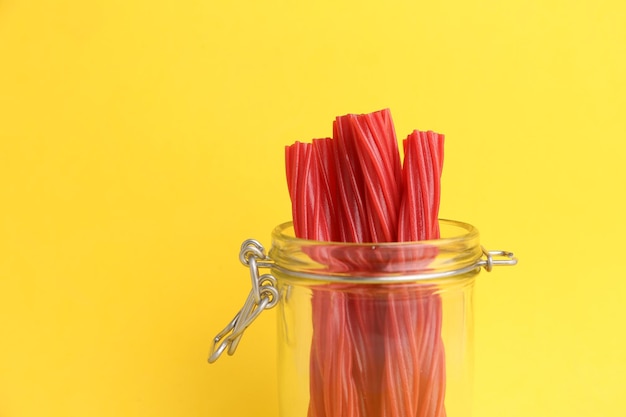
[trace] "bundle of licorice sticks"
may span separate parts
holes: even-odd
[[[308,417],[445,417],[445,356],[441,337],[442,309],[440,296],[427,285],[367,285],[345,286],[330,284],[315,287],[312,294],[312,311],[313,331],[310,358],[310,397]],[[440,238],[438,218],[444,135],[429,131],[414,131],[403,141],[404,159],[402,163],[390,110],[386,109],[368,114],[348,114],[334,119],[332,138],[313,139],[311,143],[296,142],[286,148],[286,171],[296,237],[317,241],[367,243],[420,241]]]

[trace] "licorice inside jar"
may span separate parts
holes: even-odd
[[[272,274],[277,279],[280,297],[278,305],[278,370],[280,417],[469,417],[471,413],[473,366],[473,285],[480,268],[476,266],[483,254],[477,229],[468,224],[450,220],[440,220],[441,239],[415,242],[365,244],[314,241],[295,238],[292,223],[282,224],[273,231],[270,257],[273,261]]]

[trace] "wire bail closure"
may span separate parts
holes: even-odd
[[[512,266],[516,265],[518,261],[512,252],[496,250],[492,251],[487,250],[481,246],[482,251],[486,258],[487,259],[482,259],[476,263],[476,267],[483,267],[487,272],[491,272],[494,266]]]
[[[278,302],[279,298],[276,278],[270,274],[260,275],[259,268],[270,268],[272,263],[267,256],[263,247],[257,240],[249,239],[242,243],[239,258],[243,265],[249,267],[252,287],[243,307],[226,327],[214,338],[209,357],[207,362],[214,363],[226,349],[229,355],[233,355],[245,330],[260,314],[263,310],[273,308]]]
[[[264,310],[273,308],[279,302],[279,296],[276,278],[271,274],[259,274],[259,268],[271,268],[275,266],[274,262],[266,255],[265,250],[259,241],[252,239],[248,239],[242,243],[239,255],[239,259],[243,265],[249,268],[252,287],[243,307],[223,330],[214,337],[209,356],[208,363],[214,363],[226,350],[229,355],[234,354],[243,334],[246,329]],[[481,246],[484,256],[469,267],[456,270],[447,275],[458,275],[479,268],[483,268],[490,273],[495,266],[511,266],[516,265],[518,261],[512,252],[496,250],[490,252]]]

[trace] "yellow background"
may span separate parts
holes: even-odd
[[[0,0],[0,417],[65,416],[277,416],[274,312],[266,312],[247,332],[236,355],[209,366],[205,361],[211,340],[239,308],[249,290],[248,274],[236,259],[241,240],[252,236],[268,244],[271,229],[291,216],[282,163],[284,144],[330,134],[333,116],[391,108],[400,137],[414,128],[440,130],[447,136],[441,216],[476,224],[487,248],[514,250],[522,262],[516,267],[481,274],[476,290],[476,353],[475,416],[623,416],[626,409],[625,243],[626,69],[626,3],[619,1],[346,1],[155,1]]]

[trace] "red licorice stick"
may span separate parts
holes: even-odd
[[[440,195],[440,181],[443,163],[443,150],[444,136],[433,132],[420,132],[416,130],[403,141],[405,154],[404,158],[403,175],[404,185],[398,230],[398,241],[415,241],[439,238],[438,216]]]
[[[441,173],[443,161],[443,148],[444,136],[431,132],[414,131],[404,142],[405,154],[403,173],[405,184],[398,230],[398,238],[402,241],[428,240],[439,238],[438,217]],[[442,314],[441,299],[432,288],[422,286],[413,295],[417,298],[412,307],[418,309],[420,342],[417,356],[420,372],[420,382],[417,413],[417,417],[445,417],[444,403],[445,389],[445,353],[441,336]]]
[[[371,241],[368,227],[364,201],[364,182],[361,168],[355,156],[357,152],[353,128],[350,122],[350,114],[336,119],[333,125],[333,137],[336,142],[335,158],[338,190],[337,195],[337,221],[335,225],[339,231],[340,241],[345,242],[367,242]]]
[[[363,188],[367,225],[369,229],[371,242],[392,242],[396,240],[401,187],[401,164],[394,127],[388,109],[368,114],[346,116],[353,131],[357,159],[364,179]],[[380,295],[376,298],[366,296],[363,292],[352,295],[350,302],[351,332],[354,339],[358,341],[355,345],[355,354],[359,357],[361,366],[354,378],[361,381],[359,385],[361,391],[371,395],[364,395],[362,416],[378,416],[387,404],[401,404],[411,391],[418,392],[410,387],[415,385],[404,377],[404,358],[393,354],[402,370],[394,375],[400,377],[396,384],[385,386],[384,359],[389,354],[384,343],[377,335],[384,334],[388,325],[387,306],[380,302]],[[385,392],[384,397],[374,393]],[[394,322],[391,326],[397,328],[398,323]],[[412,352],[402,352],[403,356]],[[380,263],[387,261],[381,258]]]
[[[355,146],[363,177],[367,179],[364,183],[364,193],[366,204],[367,223],[370,231],[371,242],[391,242],[396,241],[398,215],[400,203],[400,193],[402,185],[401,164],[394,127],[390,121],[389,110],[362,115],[349,117],[354,132]]]
[[[358,399],[356,385],[352,374],[353,350],[353,342],[347,329],[347,300],[343,293],[326,289],[313,291],[312,299],[313,323],[313,337],[310,358],[310,384],[311,400],[309,406],[309,415],[317,417],[358,417]],[[329,241],[333,239],[333,218],[335,214],[336,175],[333,142],[329,138],[313,140],[313,144],[305,144],[298,142],[286,148],[286,160],[289,192],[291,198],[295,232],[298,237],[314,240]]]
[[[289,192],[292,203],[292,216],[294,228],[296,236],[306,238],[308,234],[310,208],[308,204],[314,204],[313,200],[307,201],[306,191],[315,189],[315,185],[311,179],[310,165],[311,161],[311,145],[307,143],[296,142],[293,145],[286,147],[286,159],[287,179]]]
[[[311,220],[309,238],[322,241],[332,241],[336,239],[337,234],[332,226],[333,221],[336,211],[335,206],[336,180],[336,176],[333,153],[333,141],[329,138],[313,140],[311,156],[311,168],[314,173],[315,180],[313,182],[317,184],[318,190],[317,199],[311,203],[313,213],[313,217]]]

